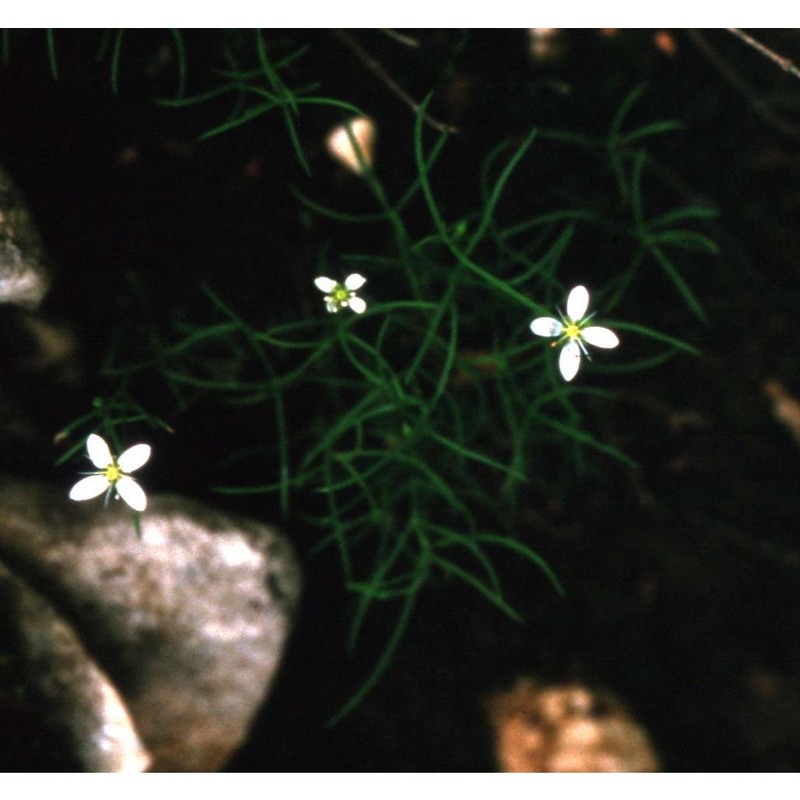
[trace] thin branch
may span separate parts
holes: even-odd
[[[420,44],[419,40],[413,38],[407,35],[399,33],[399,32],[393,29],[378,29],[388,37],[406,46],[414,48],[418,48]]]
[[[420,104],[413,100],[386,71],[380,63],[365,51],[349,32],[339,29],[334,29],[332,33],[349,48],[359,60],[385,84],[390,91],[394,94],[416,114],[420,112]],[[441,132],[448,133],[455,133],[459,131],[456,127],[439,121],[425,113],[422,118],[432,127]]]
[[[787,122],[775,113],[770,107],[746,82],[731,64],[720,56],[697,30],[687,29],[686,33],[698,48],[727,80],[740,91],[751,108],[762,120],[787,136],[794,138],[800,138],[800,127]]]
[[[762,43],[753,38],[739,29],[733,28],[728,28],[727,30],[782,68],[784,71],[788,72],[796,77],[800,78],[800,71],[790,59],[784,57],[767,47]]]

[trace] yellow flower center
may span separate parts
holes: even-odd
[[[351,293],[348,289],[343,286],[339,284],[334,290],[332,294],[335,302],[340,305],[346,302],[350,299]]]
[[[575,323],[571,323],[565,326],[564,335],[571,340],[574,340],[580,338],[580,326]]]
[[[104,477],[112,484],[117,482],[123,474],[120,468],[116,464],[112,464],[107,466],[103,472]]]

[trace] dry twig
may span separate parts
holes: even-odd
[[[740,91],[751,108],[761,119],[785,135],[794,138],[800,138],[800,126],[789,123],[776,114],[770,107],[746,82],[731,64],[720,56],[697,30],[687,29],[687,34],[698,48],[727,80]]]
[[[413,100],[386,71],[379,61],[366,52],[353,36],[349,32],[339,29],[333,29],[334,35],[348,47],[360,61],[384,83],[390,91],[394,94],[416,114],[420,109],[420,104]],[[454,133],[458,131],[456,127],[439,121],[426,113],[422,117],[430,126],[443,133]]]
[[[800,71],[791,60],[777,53],[741,30],[734,28],[728,28],[728,31],[771,60],[783,69],[796,77],[800,78]]]
[[[419,40],[413,38],[407,35],[399,33],[399,32],[393,29],[380,29],[380,31],[390,38],[406,46],[416,48],[420,46]]]

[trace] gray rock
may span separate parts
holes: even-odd
[[[8,174],[0,167],[0,303],[10,303],[30,310],[37,309],[50,287],[51,279],[41,238],[32,217],[19,192]]]
[[[59,746],[47,768],[82,769],[95,772],[139,772],[150,767],[151,758],[144,747],[124,702],[110,680],[87,652],[74,631],[41,595],[0,565],[0,588],[4,602],[2,613],[4,627],[15,632],[18,645],[17,659],[19,670],[25,674],[26,699],[29,713],[36,713]],[[20,770],[17,763],[11,767]]]
[[[72,718],[71,739],[82,742],[79,757],[84,769],[112,770],[149,767],[158,771],[205,771],[219,769],[242,743],[277,671],[300,593],[300,572],[289,544],[277,531],[259,523],[227,516],[187,499],[166,496],[151,498],[137,533],[133,513],[122,502],[112,502],[104,509],[101,500],[73,504],[63,489],[0,479],[0,560],[33,597],[20,601],[23,649],[29,663],[49,663],[48,669],[37,668],[39,693],[47,693],[46,683],[65,688],[49,692],[53,703],[62,702],[67,708],[52,715],[62,727]]]
[[[55,391],[63,402],[68,401],[77,391],[84,377],[77,340],[66,323],[48,318],[39,308],[52,283],[52,269],[31,214],[9,175],[0,166],[0,343],[0,450],[7,448],[17,456],[28,457],[35,444],[38,451],[54,434],[42,420],[52,421],[51,397]]]

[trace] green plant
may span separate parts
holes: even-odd
[[[223,287],[202,285],[206,305],[195,317],[175,313],[153,325],[138,316],[127,330],[122,322],[102,368],[111,396],[70,426],[70,433],[102,427],[120,452],[114,431],[126,422],[159,422],[136,398],[138,386],[160,384],[174,401],[157,412],[180,425],[180,412],[200,398],[243,415],[268,417],[260,443],[230,442],[228,465],[249,479],[211,487],[225,496],[276,495],[285,518],[303,520],[320,532],[315,550],[336,549],[344,583],[353,596],[349,643],[355,648],[370,612],[394,617],[391,633],[376,664],[335,719],[355,708],[387,670],[425,586],[460,580],[512,619],[524,618],[505,598],[495,555],[505,551],[529,562],[560,592],[562,587],[521,522],[523,506],[565,491],[600,458],[634,468],[632,459],[598,433],[597,420],[621,398],[610,377],[660,365],[678,353],[697,353],[689,343],[637,321],[642,314],[627,302],[641,270],[659,268],[674,294],[702,324],[707,321],[701,302],[681,268],[682,253],[716,254],[714,242],[692,226],[714,215],[708,207],[690,203],[649,216],[645,187],[659,179],[648,145],[678,125],[661,121],[630,129],[626,127],[641,88],[624,98],[603,137],[537,126],[520,139],[502,141],[474,168],[475,202],[466,210],[437,189],[437,167],[447,154],[448,134],[431,139],[425,124],[430,98],[421,104],[407,133],[416,171],[401,191],[392,190],[362,152],[357,156],[375,208],[365,214],[327,206],[296,188],[297,209],[334,226],[369,230],[376,247],[358,253],[318,241],[317,262],[305,265],[304,303],[271,303],[257,320],[239,311]],[[306,106],[321,106],[347,119],[365,113],[351,102],[319,94],[317,83],[291,88],[283,72],[307,52],[303,47],[275,59],[262,33],[237,32],[223,37],[228,67],[215,72],[221,84],[199,94],[161,102],[178,109],[232,97],[227,118],[200,137],[218,136],[274,111],[282,115],[294,154],[306,173],[311,172],[296,124]],[[565,384],[556,368],[555,352],[529,332],[529,323],[561,302],[581,264],[605,324],[622,333],[623,347],[589,367],[575,383]],[[313,282],[321,274],[338,280],[355,272],[367,277],[364,314],[329,313]],[[573,180],[547,182],[535,194],[528,191],[539,159],[554,159]],[[116,35],[111,82],[116,85],[121,38]],[[81,439],[61,459],[69,459],[84,445]],[[622,319],[608,319],[615,307],[622,309]],[[594,253],[590,272],[585,253]]]

